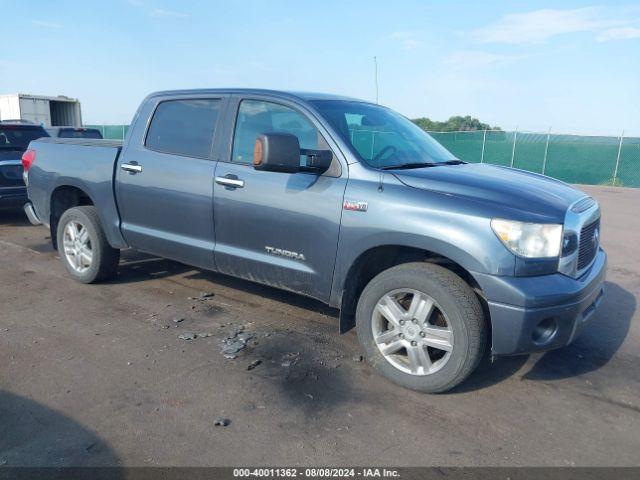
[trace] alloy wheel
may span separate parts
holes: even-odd
[[[91,267],[93,256],[92,246],[89,234],[85,226],[76,221],[69,221],[64,229],[63,242],[64,254],[69,264],[77,273],[83,273]]]
[[[428,294],[412,289],[396,289],[382,296],[376,304],[372,317],[372,329],[374,340],[379,350],[386,360],[398,369],[408,374],[422,376],[433,374],[442,368],[449,360],[454,344],[454,337],[451,325],[442,309]]]

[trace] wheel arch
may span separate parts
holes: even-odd
[[[435,251],[414,246],[389,244],[374,246],[360,253],[350,265],[339,285],[340,293],[336,303],[340,310],[340,332],[344,333],[351,329],[355,326],[355,312],[360,295],[368,283],[381,272],[397,265],[419,261],[434,263],[450,270],[462,278],[476,294],[482,306],[490,333],[491,329],[491,322],[487,302],[481,287],[474,277],[471,270],[458,261]]]
[[[77,206],[92,205],[96,207],[99,218],[109,244],[114,248],[124,248],[128,246],[120,231],[120,219],[115,200],[112,181],[98,182],[85,181],[70,177],[60,177],[55,182],[53,188],[48,196],[48,204],[43,202],[48,208],[49,212],[43,212],[43,219],[48,219],[51,232],[51,237],[54,248],[56,248],[56,241],[57,223],[64,211]]]
[[[51,192],[49,206],[50,204],[49,222],[51,233],[51,241],[54,248],[57,248],[57,229],[59,221],[64,212],[71,208],[84,205],[95,205],[95,203],[90,195],[83,189],[77,186],[68,184],[58,186]]]

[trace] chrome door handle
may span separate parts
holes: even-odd
[[[236,188],[243,188],[244,186],[244,181],[236,178],[220,177],[215,177],[215,182],[219,184],[227,187]]]
[[[130,173],[139,173],[143,170],[142,166],[134,163],[125,163],[121,164],[121,169]]]

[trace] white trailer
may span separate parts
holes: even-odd
[[[82,126],[81,105],[77,99],[64,96],[46,96],[23,94],[10,94],[6,95],[0,95],[0,120],[25,120],[45,127],[60,126],[72,126],[77,127]]]

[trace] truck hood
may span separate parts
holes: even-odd
[[[389,170],[406,186],[469,198],[473,200],[498,204],[509,209],[528,213],[540,218],[563,223],[568,206],[587,195],[563,182],[538,174],[510,168],[480,164],[462,164],[460,165],[447,165],[407,170]]]

